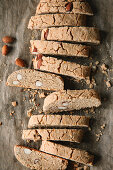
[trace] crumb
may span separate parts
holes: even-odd
[[[103,124],[101,127],[101,129],[105,129],[106,125],[107,124]]]
[[[0,122],[0,127],[2,124],[2,122]]]
[[[26,140],[27,143],[30,143],[30,140]]]
[[[88,129],[90,132],[92,130],[90,126]]]
[[[89,85],[90,90],[91,89],[95,86],[91,83],[90,85]]]
[[[39,96],[39,98],[45,98],[46,97],[44,92],[40,93],[41,92],[38,92]]]
[[[102,71],[106,71],[107,70],[107,66],[104,64],[102,64],[101,67]]]
[[[97,67],[96,66],[92,66],[92,72],[95,73],[97,69]]]
[[[96,61],[95,64],[98,65],[99,63],[99,61]]]
[[[86,166],[84,166],[84,170],[90,170],[90,167]]]
[[[17,106],[17,102],[15,101],[13,101],[12,104],[12,106],[16,107]]]
[[[27,112],[27,116],[30,117],[32,116],[32,113],[33,109],[29,109]]]
[[[12,111],[11,113],[10,111],[10,116],[13,116],[15,112],[16,111]]]
[[[38,111],[40,114],[43,113],[43,112],[40,108]]]
[[[95,112],[94,108],[91,108],[90,111],[91,113],[95,113]]]
[[[106,80],[106,85],[109,89],[111,86],[111,84],[109,80],[107,82]]]
[[[90,112],[87,110],[83,111],[87,114]]]

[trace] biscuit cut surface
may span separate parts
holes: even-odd
[[[74,161],[80,163],[91,166],[93,163],[94,156],[89,154],[89,153],[83,150],[79,150],[79,149],[72,148],[58,144],[56,144],[52,142],[46,141],[42,141],[42,143],[40,149],[41,151],[52,154],[52,155],[56,155],[60,157]]]
[[[42,15],[32,16],[30,20],[28,25],[28,29],[32,29],[30,30],[36,29],[40,29],[48,27],[69,26],[85,26],[86,24],[86,17],[85,15],[75,14],[69,14],[71,15],[65,14],[46,14]]]
[[[101,103],[98,93],[94,90],[93,89],[89,90],[64,90],[57,92],[52,93],[45,98],[43,108],[43,112],[45,113],[49,113],[60,112],[65,111],[78,110],[86,108],[98,107],[102,104]]]
[[[31,46],[30,50],[32,54],[39,54],[54,55],[59,55],[66,56],[71,57],[69,56],[83,57],[87,57],[89,56],[89,52],[90,48],[89,46],[77,44],[65,43],[61,42],[49,41],[33,40],[30,41]]]
[[[14,152],[15,156],[20,163],[28,168],[32,169],[41,170],[53,170],[53,166],[54,168],[54,170],[65,170],[67,168],[68,162],[68,161],[59,157],[45,153],[34,149],[22,146],[16,145],[14,148]]]
[[[85,127],[89,127],[89,117],[84,116],[68,115],[34,115],[32,116],[31,116],[30,120],[29,118],[28,128],[32,128],[40,126],[61,126],[59,127],[64,126],[70,127],[72,126]]]
[[[22,137],[23,140],[31,140],[35,141],[44,140],[65,141],[75,142],[80,143],[83,137],[84,131],[80,129],[32,129],[34,130],[30,129],[28,130],[23,130]]]
[[[92,10],[90,6],[87,2],[78,1],[72,2],[72,0],[70,4],[70,1],[66,2],[60,1],[50,1],[42,2],[42,1],[38,4],[36,12],[36,16],[38,14],[46,14],[63,13],[74,14],[78,14],[93,15],[93,14]]]
[[[59,74],[64,75],[70,76],[76,78],[74,79],[82,80],[82,79],[87,81],[88,80],[90,79],[90,75],[91,67],[89,66],[85,66],[78,64],[66,61],[60,60],[56,58],[51,57],[47,57],[40,55],[36,56],[33,60],[33,63],[34,69],[38,69],[47,71]]]
[[[46,40],[44,39],[48,40],[63,41],[79,42],[84,43],[89,43],[98,44],[100,43],[100,39],[99,30],[97,28],[91,27],[56,27],[58,28],[53,27],[51,28],[47,28],[42,30],[41,36],[41,40]],[[45,35],[46,33],[46,37]]]
[[[7,83],[5,83],[9,86],[13,86],[26,88],[37,89],[54,90],[59,90],[64,89],[64,84],[63,79],[59,76],[48,73],[45,73],[38,71],[30,69],[21,69],[23,70],[19,70],[14,72],[10,75],[9,76],[7,80]]]

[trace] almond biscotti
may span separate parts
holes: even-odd
[[[75,14],[69,14],[71,15],[65,14],[43,14],[45,15],[40,15],[32,16],[30,20],[28,25],[28,29],[32,29],[30,30],[37,29],[41,29],[49,27],[68,26],[85,26],[86,24],[86,17],[85,15]]]
[[[81,129],[32,129],[34,130],[30,129],[28,130],[23,130],[22,137],[23,140],[30,140],[37,141],[42,140],[63,141],[67,141],[80,143],[83,137],[84,131]]]
[[[59,127],[63,126],[68,127],[74,126],[79,127],[89,127],[89,122],[90,118],[85,116],[68,115],[67,115],[34,115],[30,117],[28,125],[28,128],[31,128],[43,126],[59,126],[57,127],[61,126]]]
[[[53,27],[51,28],[47,28],[42,30],[41,36],[41,40],[47,40],[64,41],[69,41],[73,42],[88,43],[98,44],[100,43],[100,39],[99,30],[97,28],[91,27],[59,27],[55,28],[57,27]]]
[[[41,89],[57,91],[58,90],[64,89],[64,83],[63,79],[59,76],[53,74],[47,73],[42,72],[30,69],[22,69],[14,72],[10,75],[9,76],[7,80],[7,83],[5,83],[9,86],[13,86],[26,88],[37,89]]]
[[[45,113],[49,113],[60,112],[65,111],[78,110],[86,108],[98,107],[102,104],[101,103],[98,93],[94,90],[93,89],[89,90],[64,90],[57,92],[52,93],[45,98],[43,108],[43,112]]]
[[[36,14],[36,15],[39,14],[44,14],[59,13],[66,13],[70,14],[70,13],[74,14],[79,13],[77,14],[93,15],[92,9],[91,9],[90,5],[86,2],[78,2],[80,1],[70,2],[57,1],[53,1],[51,2],[47,1],[45,2],[40,2],[37,7]]]
[[[85,45],[77,44],[65,43],[61,42],[49,41],[33,40],[30,41],[31,46],[30,51],[33,54],[39,54],[54,55],[68,56],[69,58],[69,56],[82,57],[88,57],[89,55],[89,53],[90,47]]]
[[[66,169],[68,164],[68,160],[66,160],[62,158],[52,155],[45,153],[41,151],[39,151],[35,149],[22,146],[17,145],[15,146],[14,147],[14,153],[16,158],[22,165],[27,167],[27,168],[39,170],[53,170],[53,166],[54,168],[54,170],[64,170]]]
[[[33,60],[33,63],[34,69],[38,69],[47,71],[55,73],[69,76],[73,77],[78,80],[82,80],[82,79],[87,81],[88,79],[89,81],[91,68],[90,66],[85,66],[78,64],[66,61],[60,60],[56,58],[50,57],[46,57],[41,55],[37,55]]]
[[[69,148],[69,147],[58,144],[56,144],[52,142],[46,141],[42,141],[42,143],[40,149],[41,151],[52,154],[52,155],[56,155],[60,157],[74,161],[80,163],[90,166],[94,163],[93,162],[94,156],[83,150],[81,150],[73,148]]]

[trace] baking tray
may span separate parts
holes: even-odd
[[[39,38],[39,31],[35,31],[31,32],[27,27],[30,16],[35,14],[36,6],[39,1],[33,0],[0,0],[0,39],[5,35],[11,35],[17,38],[14,44],[10,44],[12,49],[8,56],[4,57],[0,52],[0,95],[1,96],[0,103],[0,121],[2,122],[2,126],[0,126],[0,170],[27,170],[28,168],[24,167],[18,162],[14,156],[13,148],[15,144],[24,144],[22,145],[38,148],[38,144],[30,143],[25,143],[21,138],[21,133],[22,129],[26,129],[29,118],[27,116],[27,112],[31,107],[33,105],[28,102],[29,91],[22,92],[21,88],[9,87],[5,85],[8,75],[14,71],[20,69],[14,63],[16,58],[19,57],[25,60],[29,68],[33,67],[32,66],[32,57],[29,53],[29,42],[31,38]],[[96,61],[100,61],[95,75],[96,83],[95,89],[100,93],[102,100],[102,105],[100,108],[96,109],[94,114],[90,109],[88,114],[84,111],[74,112],[74,114],[80,114],[84,115],[91,116],[91,131],[86,132],[84,140],[81,144],[73,144],[69,143],[67,144],[77,148],[85,149],[96,156],[95,163],[94,167],[89,168],[92,170],[113,170],[113,87],[107,89],[105,80],[109,79],[113,84],[112,76],[113,76],[112,66],[113,60],[113,20],[112,22],[113,14],[113,0],[94,0],[88,0],[93,10],[95,15],[92,17],[88,17],[88,21],[87,25],[91,26],[95,26],[100,29],[101,39],[101,45],[92,47],[91,55],[91,59],[81,59],[77,61],[73,58],[69,59],[72,61],[81,62],[84,64],[95,63]],[[65,78],[65,88],[76,89],[83,89],[84,87],[80,84],[76,83],[73,79]],[[108,75],[103,74],[100,67],[104,62],[108,67]],[[13,108],[11,104],[12,101],[18,101],[18,107]],[[37,103],[40,103],[40,109],[42,106],[43,100],[37,98]],[[102,134],[99,141],[96,141],[97,137],[96,134],[99,135],[101,130],[103,135]],[[10,116],[10,114],[13,110],[15,111],[14,116]],[[0,40],[0,51],[3,45],[2,41]],[[106,124],[105,129],[101,129],[101,126]],[[38,110],[33,113],[38,115]],[[69,167],[70,170],[73,168]]]

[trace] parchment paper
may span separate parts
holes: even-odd
[[[31,15],[35,15],[36,6],[39,1],[33,0],[0,0],[0,52],[3,45],[1,40],[3,36],[7,35],[11,35],[16,37],[16,42],[10,45],[12,49],[9,55],[5,57],[0,53],[0,113],[0,121],[2,122],[2,126],[0,126],[0,170],[28,170],[24,167],[15,159],[13,151],[14,144],[25,144],[23,145],[37,148],[39,144],[30,143],[28,144],[21,140],[21,133],[22,129],[26,129],[29,118],[27,116],[27,111],[31,106],[29,101],[23,101],[23,99],[28,97],[29,92],[21,92],[21,88],[8,87],[5,85],[8,75],[14,71],[20,69],[20,68],[16,66],[14,62],[17,57],[24,59],[27,63],[28,67],[31,68],[32,64],[32,57],[29,53],[29,42],[31,38],[35,33],[35,38],[39,38],[39,35],[37,31],[32,32],[27,29],[28,21]],[[95,87],[100,94],[102,99],[102,105],[100,108],[96,109],[96,113],[92,114],[93,113],[86,114],[92,117],[91,124],[91,129],[93,130],[87,132],[83,141],[81,144],[70,144],[74,147],[85,149],[95,155],[96,155],[95,165],[89,169],[94,170],[113,170],[113,86],[107,90],[105,80],[110,79],[111,83],[113,83],[112,77],[113,75],[113,71],[108,71],[108,78],[100,70],[100,66],[98,66],[97,72],[95,76],[97,86]],[[91,54],[92,59],[84,60],[80,59],[85,65],[91,62],[96,63],[94,62],[99,61],[100,65],[104,63],[112,70],[113,58],[113,0],[88,0],[89,4],[91,5],[95,15],[94,17],[88,17],[88,25],[96,26],[100,29],[101,35],[101,45],[93,47]],[[74,82],[70,80],[66,79],[66,87],[72,89],[82,89],[83,87]],[[103,134],[98,142],[96,142],[96,134],[100,134],[100,129]],[[18,106],[14,108],[11,104],[12,101],[18,101]],[[85,111],[75,112],[75,113],[84,115],[87,113],[83,112]],[[37,99],[37,102],[41,104],[40,107],[42,106],[43,100]],[[107,124],[104,130],[100,128],[102,124]],[[13,110],[15,111],[14,116],[10,116],[10,114]],[[34,113],[35,114],[39,113],[36,110]],[[76,61],[75,58],[71,60]]]

